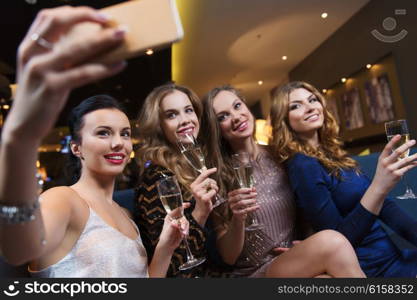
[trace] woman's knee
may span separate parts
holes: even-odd
[[[327,253],[334,253],[334,251],[344,249],[351,249],[352,247],[350,243],[344,235],[334,230],[324,230],[315,234],[317,240],[317,244],[321,245],[322,249]]]

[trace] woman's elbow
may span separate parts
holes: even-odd
[[[2,247],[1,251],[1,255],[5,261],[9,264],[13,266],[19,266],[23,265],[32,261],[38,257],[40,257],[40,251],[37,249],[27,249],[23,250],[9,249],[5,248],[7,247]]]

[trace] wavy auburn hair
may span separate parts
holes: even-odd
[[[178,85],[173,83],[169,83],[155,88],[147,97],[139,114],[138,120],[140,148],[137,151],[136,155],[140,170],[141,176],[144,172],[146,162],[149,161],[166,168],[175,174],[181,184],[188,188],[195,178],[194,170],[180,153],[175,145],[172,145],[166,138],[161,126],[161,120],[162,113],[160,110],[161,103],[166,96],[176,91],[180,91],[187,95],[200,122],[202,111],[202,105],[200,100],[196,94],[190,89],[184,86]]]
[[[318,159],[333,175],[340,176],[340,169],[357,168],[357,163],[347,155],[346,151],[342,150],[342,142],[338,139],[339,127],[335,119],[326,106],[326,101],[324,97],[315,87],[308,83],[300,81],[296,81],[283,85],[272,94],[271,118],[271,122],[273,130],[271,144],[275,151],[281,161],[285,161],[297,153],[301,153]],[[323,107],[324,122],[322,127],[318,131],[320,147],[315,148],[299,137],[289,124],[289,99],[290,93],[297,89],[304,89],[312,93],[319,101]]]

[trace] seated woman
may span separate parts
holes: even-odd
[[[188,238],[192,254],[198,257],[206,257],[207,261],[201,265],[185,271],[180,271],[179,266],[184,263],[187,257],[184,245],[180,246],[175,252],[170,265],[168,276],[177,277],[189,277],[226,276],[222,269],[217,267],[214,262],[209,259],[206,247],[209,237],[208,218],[212,210],[214,198],[218,189],[215,181],[208,177],[216,171],[215,168],[203,171],[199,176],[197,173],[181,153],[177,143],[178,139],[186,144],[190,142],[186,135],[189,134],[197,138],[200,127],[199,121],[202,110],[201,103],[197,96],[188,88],[174,84],[166,84],[156,88],[149,94],[144,103],[138,120],[141,145],[136,156],[141,170],[140,184],[137,189],[137,220],[149,257],[153,256],[158,240],[159,233],[162,228],[166,214],[156,188],[156,182],[161,178],[175,174],[180,184],[185,204],[189,203],[190,207],[185,209],[185,214],[190,223],[190,232]]]
[[[177,224],[166,218],[153,259],[149,264],[138,230],[130,218],[112,199],[115,178],[123,171],[132,151],[131,130],[128,118],[114,99],[107,96],[97,96],[89,98],[73,109],[70,120],[70,131],[72,136],[71,151],[81,171],[78,181],[73,186],[62,186],[50,189],[42,194],[38,200],[36,179],[34,175],[39,146],[53,125],[73,88],[116,73],[123,69],[123,63],[108,65],[89,62],[89,58],[119,45],[124,38],[119,29],[106,29],[96,35],[96,39],[69,44],[67,48],[45,49],[30,36],[35,33],[52,42],[56,40],[74,24],[86,20],[103,24],[103,17],[93,9],[85,8],[62,7],[40,12],[19,49],[18,62],[19,69],[17,94],[11,111],[4,125],[0,153],[0,238],[1,252],[10,263],[17,265],[29,262],[32,276],[44,277],[165,277],[174,249],[179,245],[183,233]],[[184,232],[188,223],[183,220]]]
[[[400,235],[417,245],[417,222],[400,209],[393,200],[385,198],[404,173],[416,166],[417,154],[399,160],[400,155],[416,143],[412,140],[392,151],[401,136],[394,137],[385,147],[379,158],[376,174],[372,182],[358,170],[356,162],[343,151],[338,136],[338,125],[326,106],[324,97],[310,84],[303,82],[291,82],[281,87],[273,96],[271,115],[273,130],[273,146],[282,161],[286,162],[291,185],[296,197],[297,206],[301,208],[305,217],[316,230],[333,229],[343,233],[354,247],[362,268],[368,277],[415,277],[417,273],[417,251],[401,251],[395,247],[388,236],[376,220],[380,219]]]
[[[207,135],[206,143],[209,163],[218,168],[220,192],[227,193],[229,205],[223,212],[219,209],[216,225],[218,249],[224,261],[235,266],[234,275],[246,277],[313,277],[326,275],[333,277],[364,277],[353,249],[347,240],[339,232],[328,230],[317,233],[289,249],[279,248],[274,254],[274,249],[280,242],[293,240],[295,224],[295,205],[285,172],[272,153],[270,148],[257,145],[254,139],[254,118],[238,91],[228,85],[210,90],[204,100],[204,115],[202,124],[203,130]],[[236,188],[237,183],[232,164],[232,154],[248,152],[253,161],[253,170],[256,183],[254,188]],[[249,212],[255,215],[264,228],[252,231],[245,231],[245,220]],[[266,250],[259,253],[258,249]]]

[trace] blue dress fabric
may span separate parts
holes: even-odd
[[[299,153],[286,162],[287,171],[292,189],[295,195],[297,205],[301,210],[304,216],[316,231],[327,229],[337,230],[346,236],[355,249],[361,266],[368,277],[417,277],[417,250],[408,249],[400,250],[392,242],[377,220],[381,220],[398,234],[413,244],[417,246],[417,221],[411,217],[405,212],[390,198],[385,199],[383,206],[378,217],[362,207],[360,201],[370,184],[369,178],[353,169],[341,170],[340,178],[334,176],[315,158]]]

